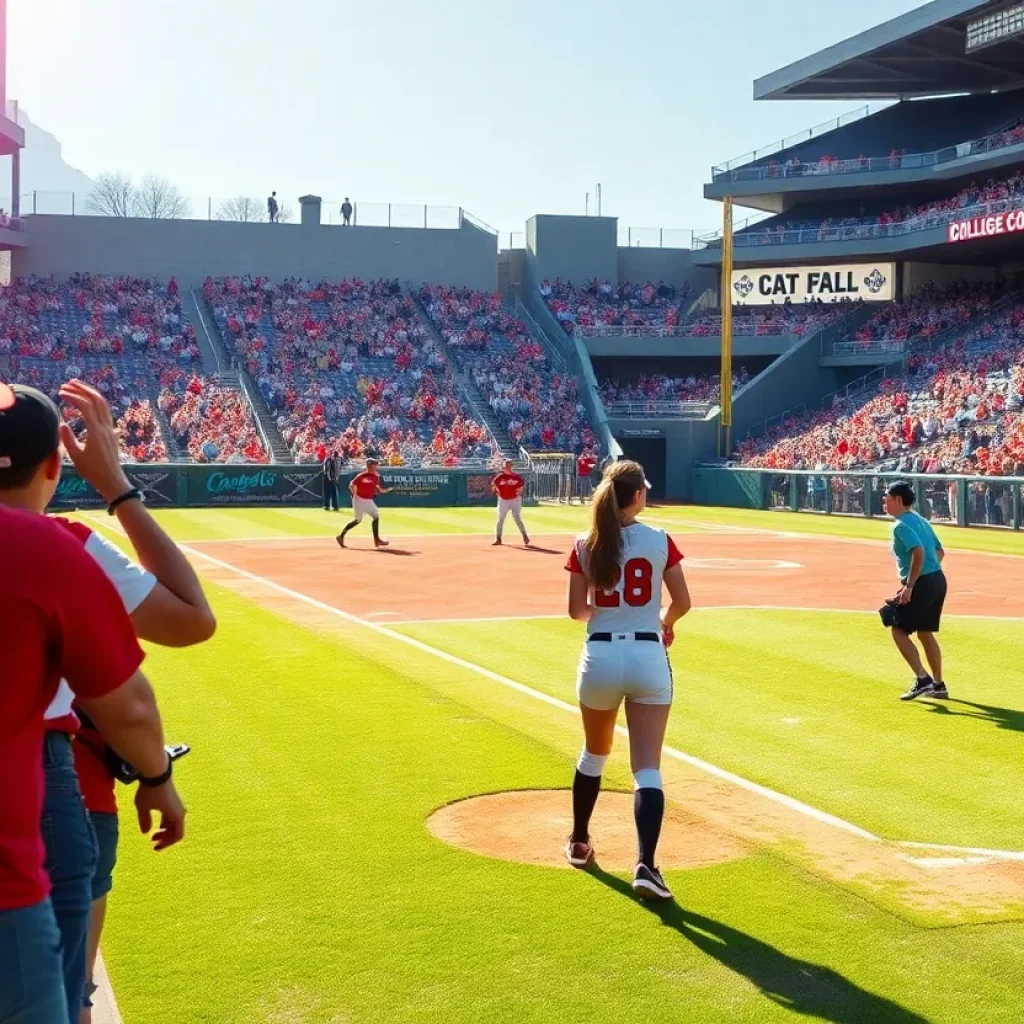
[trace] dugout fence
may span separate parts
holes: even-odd
[[[914,487],[920,513],[935,522],[964,527],[988,527],[1020,531],[1024,525],[1024,477],[930,475],[872,471],[828,471],[761,469],[699,465],[694,471],[692,493],[696,504],[779,511],[883,518],[882,497],[887,486],[897,480],[905,480]]]

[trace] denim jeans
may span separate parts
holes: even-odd
[[[0,910],[0,1024],[76,1024],[78,1017],[70,1018],[63,983],[60,953],[60,939],[50,900],[32,906],[15,910]]]
[[[68,1019],[76,1022],[83,1003],[86,976],[87,942],[92,881],[97,859],[95,835],[81,796],[69,737],[63,733],[48,732],[44,749],[45,795],[42,830],[46,851],[46,868],[51,884],[51,901],[59,932],[61,958]]]

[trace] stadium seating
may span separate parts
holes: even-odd
[[[680,304],[686,297],[688,289],[679,290],[671,284],[647,282],[637,285],[626,283],[614,286],[608,281],[602,282],[596,279],[578,287],[558,279],[552,283],[546,280],[540,286],[541,293],[552,312],[569,335],[577,326],[589,333],[612,327],[641,328],[652,333],[676,327],[680,320]]]
[[[248,404],[238,389],[221,385],[217,379],[177,371],[172,375],[164,374],[157,407],[168,417],[172,431],[193,462],[266,463],[270,457],[260,439]]]
[[[940,289],[930,285],[904,300],[885,304],[854,333],[855,340],[867,344],[881,340],[905,340],[909,338],[928,338],[986,313],[999,293],[999,287],[992,283],[959,283]]]
[[[602,400],[606,406],[621,403],[713,402],[718,400],[720,392],[720,376],[716,374],[691,375],[685,377],[662,376],[654,375],[642,376],[633,380],[607,379],[600,382],[599,389]],[[750,374],[742,367],[733,373],[733,389],[738,389],[750,381]]]
[[[274,416],[282,436],[297,461],[318,461],[330,447],[346,459],[361,460],[369,451],[393,465],[453,465],[468,459],[490,459],[495,453],[486,429],[472,420],[458,393],[444,354],[419,320],[415,305],[395,281],[346,281],[314,284],[293,280],[275,286],[262,277],[207,279],[203,292],[228,348],[239,356]]]
[[[1024,202],[1024,170],[1010,174],[991,177],[981,184],[973,183],[951,196],[926,202],[895,205],[888,201],[875,213],[814,217],[801,213],[799,206],[792,212],[738,231],[735,236],[736,246],[791,244],[844,239],[875,238],[943,226],[960,218],[974,215],[980,211],[1012,209]],[[714,244],[722,244],[718,238]]]
[[[923,344],[907,358],[905,373],[835,402],[830,408],[809,416],[795,417],[761,437],[744,441],[738,448],[739,461],[744,465],[778,468],[849,469],[873,465],[904,471],[991,475],[1022,474],[1024,467],[1024,301],[995,312],[962,338],[930,350]]]
[[[803,139],[793,146],[772,155],[715,175],[716,179],[728,178],[731,172],[738,179],[843,173],[866,169],[917,168],[935,165],[935,151],[949,150],[948,159],[955,158],[961,152],[989,151],[1024,141],[1021,131],[1024,115],[1021,93],[1017,91],[949,97],[895,104],[837,129]]]
[[[733,307],[733,336],[782,336],[787,335],[802,337],[824,328],[852,312],[855,304],[847,301],[830,304],[811,303],[782,305],[766,307]],[[673,334],[686,337],[718,337],[722,331],[721,315],[717,310],[700,312],[679,325]]]
[[[534,451],[580,451],[596,447],[596,439],[590,427],[574,376],[555,372],[546,359],[543,348],[531,334],[528,325],[502,307],[500,295],[464,289],[423,286],[418,297],[459,364],[469,373],[514,443]]]
[[[196,366],[199,356],[194,329],[183,313],[175,281],[164,283],[130,277],[105,277],[76,274],[61,284],[53,278],[17,280],[0,293],[0,356],[9,360],[8,378],[35,385],[56,399],[60,385],[75,376],[95,385],[110,400],[117,423],[125,461],[167,461],[168,453],[154,405],[160,374]],[[71,423],[77,423],[72,409],[63,410]]]

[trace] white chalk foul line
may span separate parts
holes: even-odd
[[[180,548],[187,553],[320,610],[436,657],[532,698],[575,715],[579,713],[577,707],[573,705],[379,624],[367,620],[190,547],[181,543]],[[886,842],[883,838],[836,816],[666,745],[662,748],[665,755],[810,818],[872,842]],[[1024,860],[1024,852],[992,850],[903,841],[893,841],[896,846],[927,850],[940,850],[995,859]],[[113,532],[121,532],[97,517],[91,517],[98,525]],[[628,737],[628,729],[616,725],[616,733]]]
[[[291,598],[343,619],[483,677],[522,694],[577,716],[578,708],[573,705],[377,623],[367,620],[207,554],[183,545],[182,549],[188,553]],[[881,842],[881,838],[851,823],[674,748],[665,746],[665,755],[729,783],[770,800],[813,819],[870,841]],[[616,726],[618,734],[628,736],[628,731],[623,726]]]

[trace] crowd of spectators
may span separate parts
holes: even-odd
[[[0,291],[0,359],[6,359],[8,378],[39,387],[56,400],[60,384],[77,377],[97,387],[111,404],[124,461],[143,462],[166,461],[169,455],[152,402],[162,374],[188,371],[198,364],[199,352],[194,329],[183,312],[176,280],[164,282],[126,276],[112,277],[76,273],[65,281],[35,275],[14,281]]]
[[[776,336],[789,335],[799,337],[814,333],[850,314],[856,304],[847,299],[834,302],[786,303],[769,306],[733,306],[733,336]],[[717,310],[702,310],[682,323],[674,333],[686,337],[714,337],[721,334],[722,326],[721,313]]]
[[[839,238],[872,238],[942,226],[961,218],[975,215],[996,205],[996,209],[1009,209],[1024,202],[1024,171],[1018,171],[1008,175],[993,177],[982,183],[973,182],[952,196],[932,200],[926,203],[898,206],[875,215],[867,215],[811,219],[785,218],[766,227],[760,225],[736,234],[736,245],[755,245],[806,242],[815,238],[822,241]]]
[[[771,159],[764,166],[763,175],[769,178],[810,176],[884,169],[898,170],[906,164],[912,168],[928,167],[927,154],[908,153],[906,149],[893,148],[886,157],[869,157],[862,153],[855,158],[841,158],[825,154],[815,160],[803,162],[799,157],[792,157],[782,161]],[[979,152],[989,152],[1024,142],[1024,117],[1007,128],[986,138],[963,142],[954,147],[948,147],[951,158],[954,148],[957,156],[966,156]],[[746,169],[740,168],[740,175]]]
[[[639,377],[634,380],[607,379],[599,383],[600,396],[606,406],[618,403],[628,403],[645,404],[683,402],[716,402],[720,396],[720,374],[691,374],[684,377],[649,375]],[[732,376],[734,391],[748,383],[751,377],[745,367],[740,367]]]
[[[65,362],[36,360],[31,358],[11,357],[6,370],[0,370],[0,381],[30,385],[44,392],[59,405],[65,418],[73,428],[78,429],[82,425],[77,411],[61,402],[59,392],[60,386],[72,379],[81,379],[101,392],[110,404],[119,441],[121,461],[135,463],[168,461],[168,451],[149,397],[154,382],[147,374],[120,370],[115,360],[106,365],[93,360],[87,365],[82,357]]]
[[[266,463],[270,458],[260,439],[248,402],[237,388],[222,385],[217,379],[176,371],[163,377],[157,407],[167,416],[174,436],[187,452],[190,460],[199,463]]]
[[[79,355],[141,355],[190,366],[200,358],[194,329],[183,312],[175,278],[166,283],[134,277],[109,277],[76,273],[63,283],[53,277],[17,279],[0,292],[0,354],[64,361]]]
[[[743,441],[737,453],[744,465],[788,469],[849,469],[872,466],[906,472],[994,475],[1024,474],[1024,303],[989,317],[960,339],[932,350],[923,348],[907,358],[904,374],[882,381],[877,387],[836,401],[830,408],[809,416],[795,417],[759,438]]]
[[[444,352],[420,321],[414,302],[394,280],[314,282],[292,279],[276,286],[262,277],[247,276],[205,281],[204,295],[226,342],[252,377],[296,461],[320,461],[327,450],[344,460],[359,461],[371,452],[389,465],[454,465],[464,459],[489,459],[495,454],[486,428],[471,419],[461,401]]]
[[[436,286],[422,286],[419,299],[457,361],[471,375],[478,389],[514,443],[529,450],[577,452],[597,446],[574,375],[555,370],[526,323],[503,307],[499,294]]]
[[[885,304],[853,334],[856,341],[867,343],[882,340],[895,340],[904,341],[914,338],[930,338],[946,330],[962,325],[975,318],[986,314],[999,295],[1000,287],[992,282],[960,282],[949,286],[927,285],[906,299]]]
[[[616,286],[596,279],[577,287],[560,279],[542,282],[540,292],[554,315],[570,335],[577,327],[585,331],[616,327],[639,328],[655,331],[674,329],[680,322],[680,305],[688,295],[688,287],[679,288],[664,282],[646,282],[636,285],[627,282]]]

